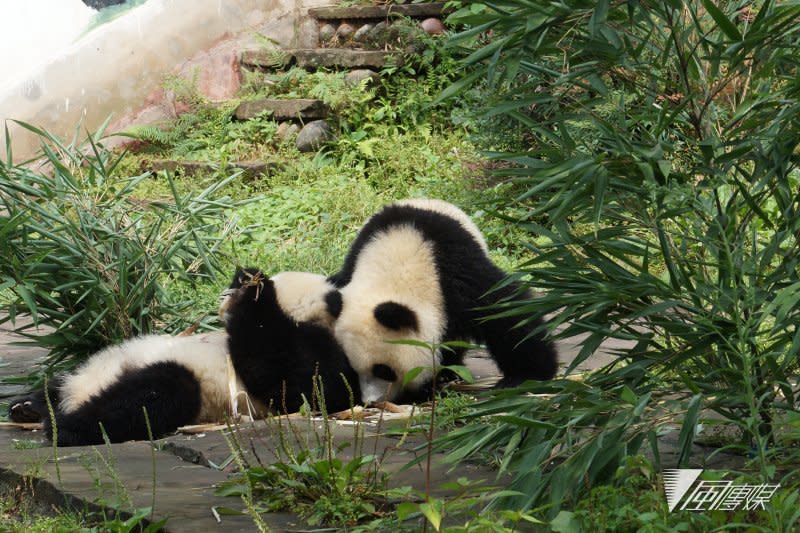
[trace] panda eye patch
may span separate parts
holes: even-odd
[[[372,373],[374,377],[381,379],[385,381],[394,382],[397,380],[397,375],[389,366],[382,364],[375,364],[372,368]]]
[[[405,305],[390,301],[379,304],[373,309],[373,315],[378,322],[385,327],[397,331],[401,331],[405,330],[418,331],[419,327],[416,313]]]

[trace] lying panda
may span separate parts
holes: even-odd
[[[322,382],[327,408],[333,411],[350,407],[352,395],[358,402],[359,394],[357,377],[330,332],[330,324],[306,322],[305,317],[319,319],[323,314],[319,308],[322,297],[331,287],[322,276],[305,273],[284,273],[266,280],[258,270],[238,271],[221,307],[228,333],[216,332],[185,336],[147,335],[105,348],[92,356],[72,373],[55,379],[47,391],[54,409],[58,445],[66,446],[103,443],[100,423],[112,442],[148,439],[143,409],[147,410],[153,437],[158,438],[184,425],[223,420],[237,401],[238,392],[245,391],[256,413],[264,413],[269,408],[282,412],[296,411],[306,397],[310,403],[314,397],[313,379],[317,374]],[[47,437],[52,440],[53,430],[43,391],[12,401],[8,417],[15,422],[43,422]],[[234,371],[229,368],[227,355],[229,348]],[[349,381],[352,391],[344,383],[343,378]]]
[[[500,284],[508,277],[488,256],[486,243],[480,231],[463,211],[445,201],[420,199],[402,201],[387,206],[368,220],[353,242],[341,270],[328,279],[338,289],[326,294],[327,311],[335,318],[333,333],[359,377],[363,402],[382,400],[411,401],[428,398],[433,375],[428,371],[421,373],[404,388],[402,382],[404,375],[416,367],[431,367],[435,357],[437,365],[460,363],[461,353],[449,355],[441,350],[434,354],[427,348],[405,344],[392,344],[385,341],[411,339],[435,344],[456,339],[484,342],[504,376],[498,386],[511,387],[529,379],[544,380],[552,378],[557,370],[557,350],[545,337],[540,319],[532,319],[520,326],[521,317],[488,318],[498,311],[483,307],[503,301],[527,301],[532,295],[515,283]]]

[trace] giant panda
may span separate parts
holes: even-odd
[[[280,412],[298,410],[305,396],[310,403],[315,400],[313,380],[316,373],[321,377],[326,403],[331,410],[341,410],[360,399],[357,378],[331,333],[330,324],[305,322],[305,317],[317,320],[324,316],[317,308],[331,286],[323,276],[305,273],[284,273],[268,280],[254,268],[237,272],[219,308],[229,331],[180,336],[146,335],[98,351],[72,373],[54,379],[48,389],[57,429],[57,444],[63,446],[103,443],[100,423],[111,442],[148,439],[143,409],[147,410],[153,437],[158,438],[184,425],[223,420],[238,401],[250,401],[252,415],[263,414],[269,409]],[[47,437],[53,439],[53,430],[43,390],[32,395],[14,400],[9,409],[9,418],[16,422],[43,422]],[[352,390],[344,386],[342,375],[352,383]],[[230,346],[233,370],[227,364]],[[239,392],[246,392],[247,398],[241,398]]]
[[[519,316],[491,317],[496,311],[485,307],[499,302],[528,300],[532,295],[514,282],[503,283],[508,276],[489,259],[484,237],[467,215],[455,206],[440,200],[419,199],[389,204],[368,220],[357,235],[347,254],[342,268],[328,280],[338,288],[325,296],[327,311],[335,318],[333,333],[358,375],[363,402],[380,400],[415,401],[429,397],[432,374],[430,370],[421,373],[404,387],[403,378],[413,368],[460,362],[461,352],[447,357],[448,351],[435,351],[417,345],[386,343],[409,339],[434,344],[455,340],[470,340],[484,343],[504,376],[498,385],[502,387],[515,386],[528,379],[545,380],[553,377],[557,369],[557,353],[553,344],[547,340],[541,319],[531,318],[521,325]]]

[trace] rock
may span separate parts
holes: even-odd
[[[125,0],[83,0],[83,3],[89,7],[96,9],[102,9],[102,8],[114,5],[121,4],[125,2]]]
[[[234,112],[235,119],[246,120],[254,118],[267,110],[273,119],[278,121],[287,120],[306,120],[326,118],[330,110],[321,100],[311,99],[261,99],[241,102]]]
[[[402,26],[398,24],[382,21],[376,24],[365,40],[365,44],[371,47],[382,48],[388,45],[395,48],[400,42],[408,39],[408,32],[403,31]]]
[[[365,79],[369,80],[366,85],[368,86],[379,83],[380,77],[378,73],[368,69],[357,69],[348,72],[345,76],[345,85],[352,87],[357,86]]]
[[[385,21],[381,21],[374,26],[367,36],[370,42],[374,43],[385,42],[388,37],[388,33],[389,25]]]
[[[375,25],[368,23],[363,25],[357,30],[353,36],[353,40],[357,42],[364,42],[368,37],[371,31],[372,31]]]
[[[345,69],[368,68],[378,69],[383,68],[391,56],[396,65],[402,62],[402,57],[394,52],[378,50],[363,50],[324,48],[311,50],[295,49],[288,49],[284,51],[287,58],[291,58],[296,66],[302,68],[318,69],[323,67]],[[242,63],[258,65],[263,60],[261,51],[245,51],[242,55]]]
[[[178,67],[179,75],[186,80],[196,80],[197,90],[208,98],[215,101],[232,98],[238,91],[241,85],[241,71],[239,61],[240,52],[237,43],[233,41],[226,41],[209,50],[198,53],[192,59],[185,62]]]
[[[420,22],[420,27],[427,33],[431,35],[438,35],[443,33],[445,29],[443,23],[439,19],[434,17],[430,17]]]
[[[300,131],[297,137],[296,144],[297,149],[302,152],[309,152],[318,150],[324,143],[334,139],[333,133],[329,125],[323,120],[316,120],[306,124]]]
[[[354,19],[358,20],[371,19],[386,19],[397,16],[415,18],[439,16],[446,12],[452,11],[452,9],[446,9],[444,2],[426,2],[417,3],[385,2],[372,2],[380,5],[358,5],[346,7],[338,6],[313,7],[308,10],[309,16],[319,20],[333,20]]]
[[[281,141],[285,140],[298,133],[300,129],[298,125],[292,122],[287,121],[280,124],[276,132],[275,137]]]
[[[332,40],[336,33],[336,28],[332,25],[328,23],[320,25],[319,32],[319,39],[320,43],[326,43]]]
[[[355,30],[354,26],[348,23],[343,23],[336,29],[336,34],[340,39],[344,40],[348,40],[355,34]]]

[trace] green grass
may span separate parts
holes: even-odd
[[[128,520],[117,517],[107,517],[99,514],[87,513],[76,510],[69,511],[46,508],[42,508],[34,504],[24,492],[13,495],[4,494],[0,499],[0,530],[4,533],[128,533],[133,532],[154,533],[161,530],[165,521],[151,523],[147,526],[143,526],[143,521],[148,518],[149,509],[143,509],[135,511]]]
[[[75,513],[59,513],[53,516],[46,516],[28,508],[26,503],[16,501],[12,498],[4,497],[0,499],[0,531],[7,533],[33,533],[76,532],[91,531],[82,515]]]

